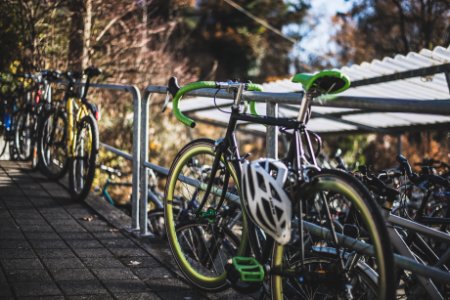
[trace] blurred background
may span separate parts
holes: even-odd
[[[447,47],[450,42],[450,2],[446,0],[369,0],[365,1],[287,0],[100,0],[0,0],[0,72],[31,72],[41,69],[80,70],[91,65],[102,68],[104,73],[98,78],[98,82],[134,84],[142,89],[149,85],[165,85],[171,75],[177,76],[182,84],[196,80],[216,80],[239,79],[261,83],[287,78],[298,72],[311,72],[324,68],[341,67],[390,56],[442,46]],[[153,101],[150,128],[150,160],[167,167],[183,143],[199,135],[217,137],[223,132],[207,126],[192,130],[177,123],[168,113],[160,114],[162,98],[154,97]],[[394,166],[396,137],[377,134],[364,135],[343,135],[326,137],[326,149],[330,154],[341,147],[348,162],[369,163],[377,169]],[[132,143],[132,105],[130,97],[120,93],[93,90],[93,98],[102,108],[100,127],[101,141],[130,152]],[[403,148],[404,154],[413,160],[428,157],[448,161],[449,131],[422,131],[406,133]],[[264,141],[256,137],[245,135],[242,139],[246,152],[259,151],[264,147]],[[126,169],[126,162],[103,152],[100,159]]]

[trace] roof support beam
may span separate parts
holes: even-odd
[[[373,97],[339,96],[329,101],[316,101],[313,105],[344,108],[355,108],[372,111],[387,112],[399,112],[410,113],[427,114],[450,115],[450,99],[442,100],[423,100],[401,99],[393,99]]]
[[[432,75],[438,73],[444,72],[445,73],[450,72],[450,63],[440,65],[417,69],[400,72],[388,75],[386,75],[365,79],[354,81],[351,83],[351,87],[365,86],[366,85],[375,84],[392,81],[410,78],[417,77]]]

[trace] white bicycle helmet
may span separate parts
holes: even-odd
[[[283,245],[287,244],[290,240],[291,236],[291,221],[292,213],[291,202],[283,187],[288,174],[288,169],[283,163],[274,159],[266,158],[249,163],[245,162],[243,168],[242,181],[243,201],[247,211],[254,223],[256,224],[279,243]]]

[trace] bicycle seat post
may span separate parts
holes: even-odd
[[[235,94],[235,97],[233,107],[234,109],[238,109],[239,107],[240,101],[241,101],[244,88],[245,84],[240,83]]]
[[[312,96],[309,92],[305,92],[302,97],[299,111],[297,119],[298,122],[305,123],[305,120],[307,116],[307,111],[309,107],[309,105],[312,100]]]

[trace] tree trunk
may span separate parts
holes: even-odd
[[[90,62],[90,42],[92,23],[92,0],[85,0],[86,13],[84,23],[83,43],[84,45],[83,49],[82,62],[82,68],[84,69],[88,67]]]
[[[68,2],[68,6],[70,13],[71,17],[70,30],[70,36],[68,56],[68,70],[82,72],[82,60],[84,45],[83,41],[84,29],[84,21],[83,17],[84,5],[84,0],[72,0]]]

